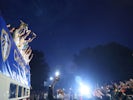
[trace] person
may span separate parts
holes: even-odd
[[[29,47],[25,50],[25,54],[31,54],[32,50],[31,47]]]
[[[28,66],[29,64],[29,63],[33,57],[33,54],[31,54],[25,61]]]
[[[7,24],[7,29],[8,27],[9,31],[13,37],[13,34],[11,33],[14,33],[15,29],[15,27],[12,27],[12,29],[10,24]]]
[[[102,99],[104,95],[101,91],[101,89],[97,88],[99,89],[94,90],[94,91],[93,95],[97,98],[98,98]]]
[[[20,37],[20,40],[18,48],[19,48],[20,52],[24,57],[26,59],[24,59],[28,65],[29,63],[33,57],[33,54],[31,54],[32,50],[31,49],[27,50],[29,47],[29,42],[33,42],[32,41],[36,36],[36,34],[32,32],[32,37],[27,38],[29,39],[26,38],[30,35],[28,34],[31,34],[31,30],[27,30],[25,35]]]
[[[29,31],[26,31],[26,35],[25,36],[21,36],[20,39],[20,41],[19,48],[24,51],[25,50],[30,46],[28,44],[33,41],[34,38],[36,38],[36,34],[32,32],[32,37],[30,37],[27,39],[28,36],[31,32],[31,30],[27,30]]]
[[[48,92],[48,100],[54,100],[54,87],[57,81],[59,81],[59,76],[56,76],[53,81],[51,85],[49,85]]]
[[[32,53],[32,49],[29,47],[24,53],[23,51],[24,54],[23,55],[25,59],[29,59],[29,58]]]
[[[60,90],[57,90],[57,100],[64,100],[64,91],[62,89],[58,89]]]
[[[16,45],[18,48],[20,45],[20,37],[23,36],[28,28],[28,25],[26,24],[22,21],[20,21],[21,23],[19,27],[20,28],[15,29],[15,31],[13,33],[13,38]]]
[[[53,93],[53,88],[50,84],[48,91],[48,100],[54,100]]]

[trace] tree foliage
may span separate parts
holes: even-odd
[[[133,75],[133,57],[132,55],[133,51],[126,47],[119,44],[113,42],[105,45],[100,45],[93,48],[86,48],[80,51],[78,55],[77,53],[74,57],[74,61],[75,63],[78,67],[80,72],[85,73],[87,74],[85,75],[92,77],[94,80],[99,81],[109,81],[116,80],[114,81],[124,80],[132,77]]]
[[[34,50],[33,52],[34,56],[30,64],[31,70],[31,84],[34,89],[38,89],[43,87],[45,79],[46,80],[47,79],[49,71],[49,67],[45,59],[45,57],[44,53],[40,51]]]

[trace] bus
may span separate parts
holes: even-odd
[[[30,96],[30,89],[31,85],[30,80],[30,67],[28,63],[27,65],[24,59],[24,58],[20,52],[20,51],[16,45],[10,32],[9,31],[9,30],[6,23],[2,17],[1,15],[0,17],[0,100],[29,100]]]

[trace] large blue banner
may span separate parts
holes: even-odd
[[[15,80],[30,87],[30,66],[26,64],[23,58],[15,44],[15,42],[14,42],[10,33],[3,18],[0,15],[0,73],[2,73],[2,74]]]

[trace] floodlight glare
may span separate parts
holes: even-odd
[[[86,95],[90,92],[89,87],[85,86],[87,85],[82,85],[80,88],[80,92],[82,95]]]
[[[53,79],[53,77],[50,77],[51,82]]]
[[[57,70],[55,73],[55,76],[59,76],[60,74],[59,70],[58,72]]]
[[[80,85],[79,91],[82,96],[87,96],[85,97],[91,98],[92,94],[91,96],[91,90],[89,86],[82,83]]]

